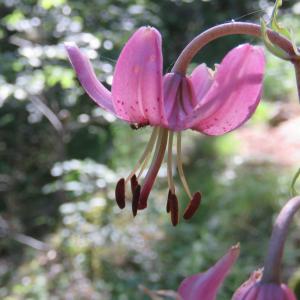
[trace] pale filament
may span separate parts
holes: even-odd
[[[145,160],[149,160],[149,158],[148,158],[152,152],[153,148],[155,144],[156,139],[157,139],[159,127],[154,127],[149,141],[144,152],[134,167],[132,171],[126,179],[125,182],[126,185],[131,178],[141,166],[143,164],[142,168],[145,168],[145,163],[144,165]],[[140,177],[140,174],[139,175]]]
[[[191,200],[193,198],[187,183],[184,173],[182,164],[181,145],[181,132],[178,132],[177,135],[177,166],[180,178],[182,183],[185,190],[185,191]]]

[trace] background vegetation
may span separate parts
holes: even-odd
[[[211,25],[238,20],[259,22],[260,15],[269,14],[273,1],[205,0],[165,0],[89,0],[0,0],[0,239],[0,298],[5,300],[28,299],[101,299],[105,300],[148,299],[137,287],[142,284],[152,289],[176,289],[183,277],[206,269],[233,244],[241,242],[241,257],[219,295],[220,300],[229,299],[235,289],[248,277],[249,273],[262,265],[273,218],[288,197],[288,190],[293,173],[300,163],[290,148],[272,134],[290,118],[297,119],[298,107],[292,66],[268,55],[268,69],[265,81],[264,100],[252,121],[242,129],[219,138],[207,138],[191,132],[184,135],[185,168],[193,190],[201,189],[204,195],[201,210],[189,223],[183,222],[174,229],[170,224],[169,216],[165,213],[166,181],[163,172],[150,197],[149,208],[133,219],[129,208],[121,213],[114,203],[114,189],[117,178],[129,172],[147,139],[149,129],[134,131],[94,105],[80,87],[66,58],[63,42],[74,41],[88,53],[100,79],[110,85],[115,63],[121,48],[135,29],[145,24],[157,27],[163,36],[165,70],[169,70],[186,43]],[[286,250],[283,274],[300,296],[299,278],[299,221],[294,224]],[[191,68],[204,61],[211,67],[222,58],[229,49],[242,42],[261,43],[249,37],[223,38],[206,47],[198,56]],[[292,26],[300,38],[300,1],[284,1],[283,22]],[[297,137],[297,128],[284,130],[285,137]],[[262,135],[262,144],[250,140],[256,132]],[[183,192],[180,201],[185,205],[187,201]],[[259,147],[271,143],[267,151]]]

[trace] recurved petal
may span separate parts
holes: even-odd
[[[189,77],[192,83],[194,90],[197,103],[201,103],[199,102],[204,99],[203,98],[211,86],[213,82],[213,76],[211,71],[207,68],[206,64],[201,64],[195,68],[192,73]]]
[[[112,91],[113,99],[113,103],[117,114],[130,122],[139,123],[149,123],[152,125],[159,125],[163,123],[164,117],[162,93],[162,61],[161,38],[160,33],[155,29],[151,27],[140,27],[129,40],[123,49],[117,62],[113,79]]]
[[[262,48],[252,46],[248,44],[244,44],[237,47],[232,50],[227,54],[218,68],[215,75],[214,82],[204,97],[194,109],[193,113],[188,116],[185,121],[185,127],[191,128],[209,135],[220,135],[233,130],[241,125],[252,116],[260,100],[262,88],[265,63],[265,58]]]
[[[227,254],[220,259],[217,263],[206,272],[193,275],[183,280],[179,287],[178,292],[184,300],[215,300],[217,292],[222,283],[229,272],[231,267],[236,260],[239,254],[239,245],[232,247],[227,253]]]
[[[108,91],[96,77],[90,62],[88,58],[82,53],[75,43],[65,43],[65,47],[67,51],[69,59],[73,67],[82,86],[90,97],[101,107],[110,112],[115,113],[115,111],[112,102],[112,97],[110,91]]]

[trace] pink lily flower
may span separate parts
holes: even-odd
[[[102,108],[110,112],[136,129],[147,125],[154,126],[153,131],[147,146],[137,164],[127,178],[119,180],[116,187],[116,201],[121,209],[125,207],[126,183],[131,182],[132,198],[132,209],[134,217],[139,209],[147,208],[147,200],[164,158],[166,149],[168,149],[168,178],[169,192],[166,211],[171,212],[171,219],[174,226],[178,223],[178,202],[175,192],[175,186],[172,173],[172,148],[174,132],[177,136],[177,164],[180,178],[190,201],[183,215],[185,219],[190,219],[201,203],[201,192],[191,193],[183,171],[181,155],[181,131],[188,129],[196,130],[207,135],[222,135],[239,127],[251,117],[260,101],[265,63],[263,51],[260,47],[255,47],[248,44],[240,45],[229,52],[214,72],[201,63],[188,77],[177,73],[169,73],[163,76],[162,69],[162,43],[160,33],[152,27],[141,27],[132,36],[124,47],[116,64],[111,92],[104,87],[98,80],[88,59],[75,44],[71,43],[66,44],[68,55],[74,69],[82,86],[90,97]],[[153,158],[142,185],[138,182],[146,167],[153,151]]]
[[[261,282],[262,272],[260,271],[255,271],[246,282],[241,285],[236,291],[233,296],[232,300],[297,300],[295,295],[291,289],[286,285],[282,283],[276,283],[272,282],[268,283]]]
[[[231,247],[227,253],[213,266],[210,269],[203,273],[199,273],[188,277],[183,280],[178,288],[178,292],[182,299],[183,300],[215,300],[218,290],[229,272],[232,266],[238,258],[240,250],[239,243],[238,245]]]

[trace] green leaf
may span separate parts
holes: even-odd
[[[291,186],[290,189],[291,196],[293,196],[293,197],[297,195],[298,194],[296,190],[295,185],[300,175],[300,167],[297,172],[295,174],[292,180]]]
[[[62,5],[65,4],[66,0],[40,0],[39,3],[40,6],[46,10],[48,10],[54,7],[57,7]]]
[[[66,68],[58,66],[45,66],[46,77],[46,81],[48,85],[48,86],[52,87],[56,85],[56,84],[60,84],[63,89],[71,88],[75,85],[74,74],[74,73],[70,68]]]
[[[267,34],[267,27],[266,23],[262,17],[261,19],[261,25],[262,35],[263,41],[267,49],[276,56],[282,59],[287,60],[289,59],[289,57],[287,53],[277,46],[272,43],[269,38]]]
[[[7,15],[4,19],[4,21],[6,24],[14,26],[15,25],[21,21],[25,19],[25,18],[24,14],[19,10],[18,9],[14,10],[11,14]]]
[[[278,11],[279,9],[282,5],[282,0],[276,0],[272,14],[271,19],[271,28],[275,31],[288,38],[289,40],[290,38],[290,34],[289,30],[285,28],[277,21]]]
[[[276,0],[273,10],[271,18],[271,28],[276,32],[284,36],[291,41],[294,50],[296,54],[296,55],[300,56],[300,53],[298,49],[296,44],[295,37],[291,29],[284,28],[277,20],[278,12],[279,9],[282,5],[282,0]]]

